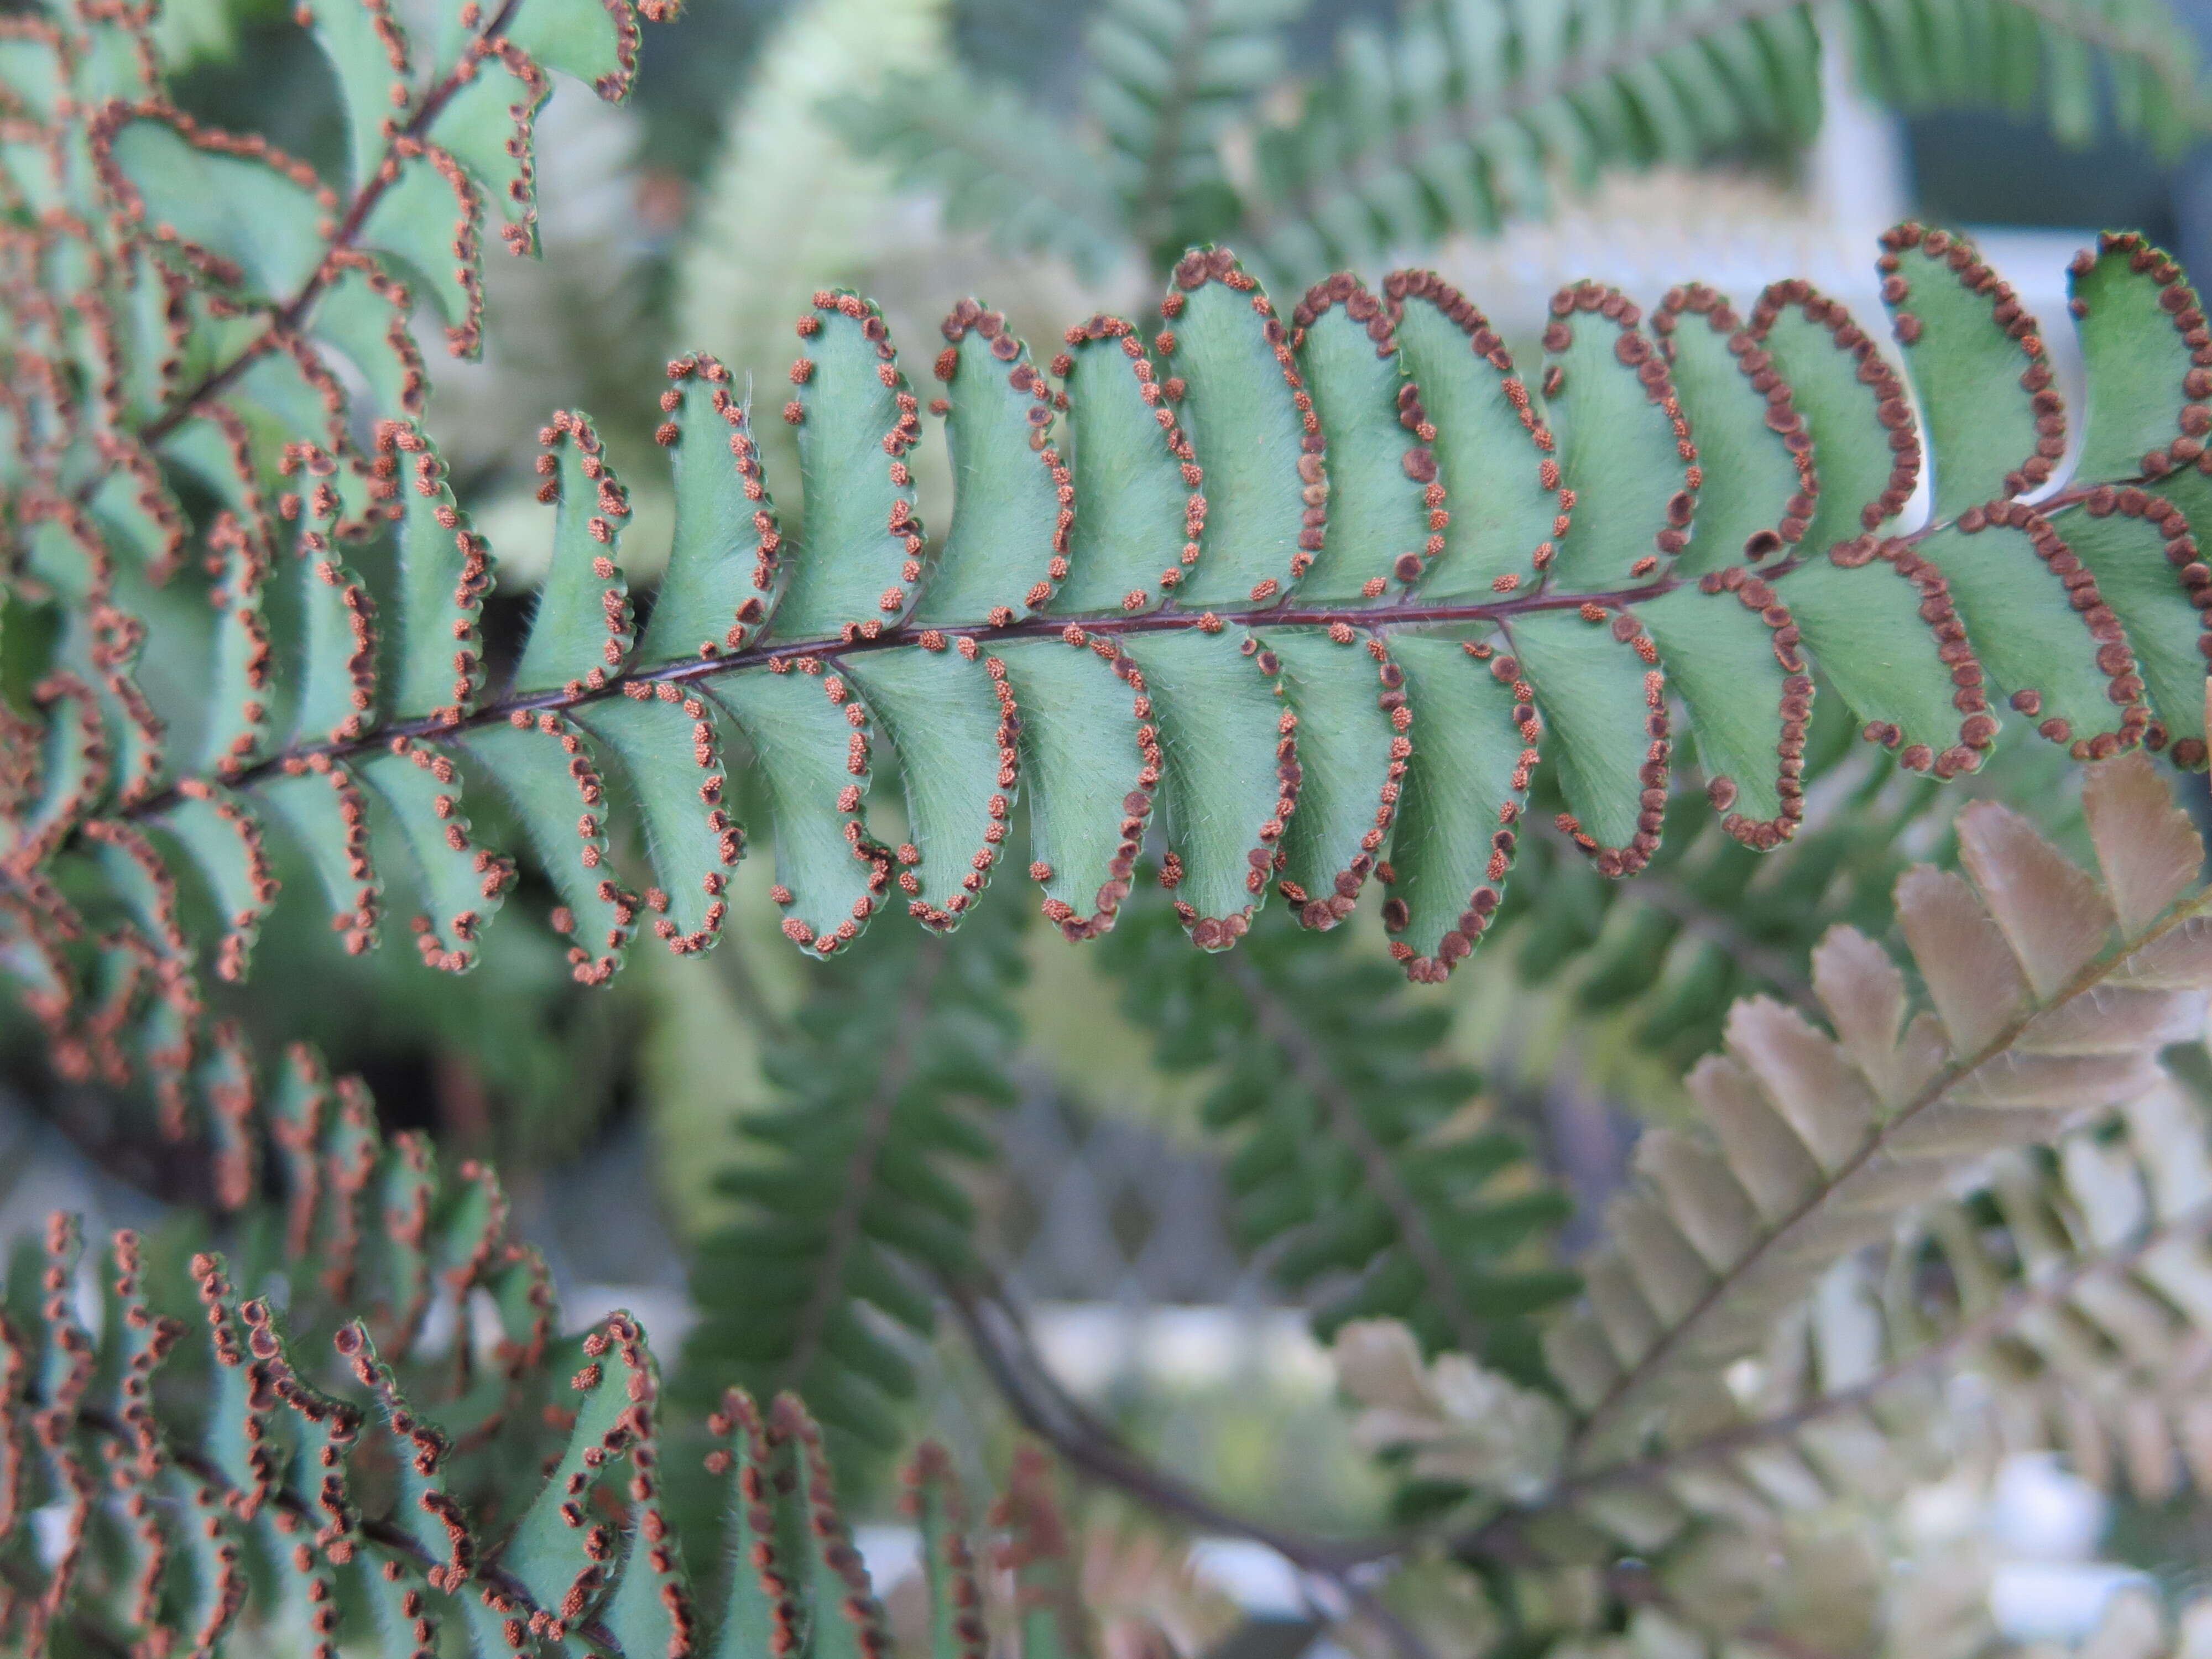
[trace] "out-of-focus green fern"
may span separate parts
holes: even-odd
[[[933,1334],[939,1285],[975,1275],[975,1207],[963,1176],[993,1162],[996,1146],[983,1113],[1012,1098],[1006,1068],[1019,1030],[1006,998],[1020,971],[1018,921],[1001,911],[946,939],[902,929],[809,969],[808,994],[761,1060],[772,1098],[740,1107],[741,1153],[716,1184],[737,1206],[738,1219],[700,1245],[691,1287],[702,1319],[688,1340],[681,1387],[709,1390],[731,1376],[763,1395],[789,1387],[805,1394],[842,1462],[857,1466],[897,1447],[901,1429],[896,1408],[915,1394],[911,1345]]]
[[[896,96],[849,98],[839,107],[857,143],[943,190],[955,223],[990,223],[1010,246],[1052,249],[1097,272],[1132,252],[1163,270],[1193,241],[1231,241],[1285,286],[1547,211],[1560,183],[1587,190],[1607,168],[1681,164],[1803,145],[1820,125],[1821,51],[1844,43],[1868,89],[1895,108],[1990,106],[2044,119],[2063,141],[2081,144],[2112,126],[2175,155],[2203,129],[2206,110],[2184,22],[2164,0],[2109,0],[2055,6],[2035,0],[1856,0],[1826,15],[1802,0],[1668,0],[1626,8],[1605,0],[1414,0],[1389,28],[1358,20],[1340,31],[1334,70],[1304,85],[1285,78],[1284,27],[1307,9],[1297,0],[1107,0],[1086,35],[1085,125],[1061,121],[1004,88],[941,70]]]

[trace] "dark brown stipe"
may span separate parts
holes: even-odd
[[[2124,256],[2133,273],[2148,276],[2159,289],[2158,303],[2190,352],[2191,366],[2180,389],[2185,400],[2179,414],[2178,435],[2162,448],[2147,452],[2141,459],[2142,477],[2153,480],[2191,465],[2212,476],[2212,453],[2204,442],[2212,427],[2212,335],[2198,298],[2179,264],[2136,232],[2102,232],[2096,255],[2083,249],[2069,266],[2075,276],[2088,275],[2100,256]],[[2087,303],[2077,298],[2069,303],[2076,319],[2088,315]]]
[[[1066,401],[1029,359],[1024,344],[1006,329],[1005,317],[970,297],[959,302],[939,326],[949,344],[935,360],[934,378],[954,389],[960,366],[959,343],[971,331],[988,343],[992,356],[1002,364],[1011,364],[1006,380],[1014,392],[1034,400],[1027,412],[1030,445],[1053,482],[1058,507],[1045,580],[1030,587],[1019,605],[992,607],[994,619],[1002,612],[1010,623],[1019,611],[1036,612],[1048,607],[1060,582],[1066,580],[1074,518],[1073,476],[1051,441],[1053,417]],[[939,398],[930,404],[933,414],[949,415],[950,399]]]
[[[1433,449],[1437,432],[1420,401],[1418,386],[1399,364],[1401,380],[1397,402],[1398,422],[1415,441],[1404,453],[1401,464],[1407,478],[1423,486],[1428,532],[1422,548],[1404,550],[1394,559],[1391,572],[1368,579],[1362,590],[1366,598],[1380,597],[1391,578],[1409,587],[1444,550],[1443,532],[1450,520]],[[1395,360],[1399,356],[1395,325],[1403,308],[1378,301],[1354,275],[1340,272],[1310,287],[1292,312],[1291,349],[1302,349],[1307,331],[1332,307],[1342,304],[1351,319],[1362,325],[1380,359]],[[1301,482],[1310,495],[1318,489],[1326,502],[1326,485],[1317,460],[1310,471],[1301,459]]]
[[[1802,542],[1815,511],[1818,482],[1810,435],[1795,407],[1792,390],[1723,295],[1700,283],[1669,289],[1650,320],[1663,358],[1671,364],[1674,356],[1674,336],[1684,315],[1703,316],[1714,334],[1724,337],[1739,370],[1767,404],[1764,424],[1782,440],[1797,471],[1798,483],[1774,526],[1752,533],[1740,551],[1747,562],[1755,564]]]
[[[1808,320],[1828,329],[1837,346],[1852,357],[1859,380],[1871,389],[1893,459],[1887,484],[1875,500],[1860,508],[1861,535],[1825,550],[1840,565],[1863,564],[1873,554],[1876,532],[1905,508],[1917,484],[1923,459],[1921,444],[1902,382],[1864,331],[1851,320],[1848,309],[1801,279],[1792,278],[1769,285],[1756,304],[1747,331],[1753,345],[1763,345],[1773,325],[1785,310],[1795,307]]]
[[[2049,481],[2066,449],[2066,425],[2063,401],[2053,386],[2054,376],[2037,322],[2008,284],[2002,281],[1963,237],[1907,221],[1883,234],[1877,266],[1883,276],[1882,298],[1893,307],[1908,305],[1911,294],[1901,255],[1916,248],[1931,260],[1942,260],[1963,289],[1991,302],[1991,319],[2018,345],[2027,360],[2018,382],[2029,398],[2037,435],[2034,452],[2006,474],[2002,485],[2008,496],[2029,493]],[[1899,308],[1893,321],[1893,337],[1909,351],[1921,337],[1921,323],[1911,313]]]
[[[1333,877],[1328,892],[1313,895],[1287,878],[1277,880],[1278,892],[1297,908],[1300,924],[1315,931],[1329,929],[1352,915],[1367,878],[1376,870],[1401,792],[1402,780],[1413,748],[1408,733],[1413,716],[1405,692],[1403,671],[1389,659],[1387,641],[1380,635],[1370,635],[1365,647],[1377,665],[1378,706],[1386,713],[1393,728],[1385,775],[1371,827],[1361,836],[1360,851]],[[1329,630],[1333,642],[1351,645],[1356,636],[1349,625],[1339,624]],[[1279,872],[1285,856],[1279,851],[1273,865]]]
[[[1799,630],[1773,586],[1741,566],[1732,565],[1701,576],[1698,591],[1709,594],[1733,593],[1744,608],[1758,615],[1771,630],[1774,653],[1785,675],[1780,707],[1782,732],[1777,744],[1778,814],[1772,819],[1754,819],[1730,811],[1738,794],[1735,784],[1723,775],[1709,778],[1705,791],[1728,835],[1754,848],[1767,852],[1792,838],[1803,817],[1802,772],[1806,729],[1814,689],[1800,650]]]
[[[2070,757],[2080,761],[2102,760],[2144,739],[2150,714],[2142,699],[2144,686],[2118,618],[2103,602],[2092,572],[2069,547],[2053,524],[2032,508],[2014,501],[1996,501],[1961,513],[1955,526],[1962,534],[1977,534],[1995,525],[2022,531],[2045,569],[2058,579],[2094,647],[2097,668],[2107,679],[2107,698],[2122,710],[2118,730],[2079,736],[2057,714],[2040,721],[2036,729],[2046,739],[2067,747]],[[2120,490],[2094,493],[2083,509],[2100,518],[2118,508]],[[2148,516],[2148,495],[2130,486],[2137,516]],[[2021,688],[2035,697],[2039,713],[2039,687]],[[2014,707],[2028,714],[2015,693]]]
[[[1539,484],[1544,490],[1559,493],[1560,481],[1553,434],[1539,419],[1523,383],[1516,377],[1512,360],[1501,338],[1479,308],[1462,292],[1431,270],[1406,269],[1391,272],[1383,283],[1387,315],[1393,326],[1401,320],[1407,299],[1427,301],[1467,337],[1472,352],[1503,377],[1502,390],[1540,453],[1537,467]],[[1548,539],[1539,544],[1530,555],[1532,572],[1540,580],[1571,524],[1571,500],[1564,495]],[[1400,581],[1411,586],[1421,579],[1420,561],[1401,555],[1393,573]],[[1502,595],[1516,590],[1521,579],[1516,573],[1506,573],[1493,580],[1493,589]],[[1440,517],[1443,496],[1440,488],[1432,507],[1431,531],[1441,532],[1448,520]],[[1441,549],[1438,538],[1433,535],[1427,553],[1431,560]],[[1434,431],[1422,415],[1419,427],[1429,427],[1425,442],[1433,442]]]

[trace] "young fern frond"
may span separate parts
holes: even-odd
[[[2197,836],[2140,757],[2092,767],[2084,799],[2102,883],[2069,864],[2004,805],[1982,801],[1960,816],[1964,877],[1922,867],[1899,882],[1899,917],[1933,1008],[1914,1013],[1900,969],[1862,933],[1838,927],[1814,955],[1815,985],[1834,1035],[1763,997],[1736,1006],[1725,1051],[1699,1064],[1689,1083],[1705,1119],[1695,1131],[1646,1130],[1631,1188],[1608,1206],[1606,1242],[1585,1264],[1588,1299],[1545,1331],[1547,1392],[1449,1353],[1425,1366],[1413,1336],[1398,1325],[1359,1321],[1338,1333],[1339,1375],[1364,1407],[1355,1436],[1397,1456],[1431,1506],[1451,1510],[1455,1553],[1543,1576],[1607,1553],[1637,1559],[1712,1633],[1745,1632],[1789,1587],[1766,1586],[1738,1607],[1721,1582],[1732,1559],[1770,1559],[1824,1509],[1889,1514],[1911,1483],[1938,1480],[1972,1454],[1978,1432],[1942,1392],[1963,1369],[1989,1385],[1982,1407],[2007,1449],[2057,1444],[2100,1479],[2123,1462],[2131,1486],[2154,1501],[2207,1473],[2198,1375],[2212,1324],[2212,1126],[2159,1065],[2161,1048],[2203,1036],[2207,958]]]
[[[2160,1085],[2159,1048],[2202,1035],[2206,923],[2192,897],[2203,856],[2196,833],[2140,757],[2093,768],[2084,799],[2103,884],[2071,865],[2008,807],[1978,801],[1959,819],[1965,877],[1921,867],[1899,881],[1898,916],[1932,1007],[1911,1015],[1903,974],[1856,930],[1837,929],[1814,955],[1814,985],[1835,1035],[1763,998],[1740,1004],[1730,1017],[1727,1051],[1702,1061],[1688,1079],[1717,1143],[1655,1130],[1638,1146],[1644,1183],[1612,1206],[1608,1244],[1588,1263],[1589,1306],[1547,1334],[1547,1355],[1580,1414],[1565,1465],[1571,1480],[1632,1461],[1652,1437],[1692,1418],[1722,1370],[1764,1346],[1772,1318],[1803,1298],[1830,1265],[1889,1231],[1896,1219],[2002,1146],[2048,1140],[2089,1112],[2131,1103]]]
[[[356,1079],[331,1082],[310,1052],[296,1048],[262,1093],[249,1059],[240,1054],[228,1182],[234,1255],[185,1254],[179,1237],[118,1232],[94,1263],[68,1215],[10,1263],[0,1336],[0,1634],[23,1653],[183,1647],[207,1656],[284,1649],[325,1659],[343,1650],[421,1659],[455,1626],[479,1653],[540,1653],[579,1642],[609,1657],[768,1659],[811,1629],[814,1652],[882,1653],[884,1619],[839,1516],[820,1430],[788,1392],[763,1414],[740,1389],[714,1396],[706,1472],[727,1493],[720,1525],[687,1540],[678,1533],[664,1493],[664,1410],[658,1368],[641,1328],[624,1312],[565,1338],[543,1262],[512,1237],[496,1177],[471,1162],[441,1180],[434,1153],[418,1136],[380,1137],[373,1103]],[[957,1492],[941,1450],[925,1445],[909,1477],[948,1563],[970,1559]],[[936,1571],[928,1576],[939,1659],[968,1659],[976,1650],[974,1585]],[[253,1160],[266,1150],[281,1202],[250,1204]],[[97,1335],[80,1322],[78,1288],[87,1273],[100,1287]],[[497,1332],[487,1340],[472,1304],[489,1304]],[[1024,1477],[1048,1507],[1048,1477]]]

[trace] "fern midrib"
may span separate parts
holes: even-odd
[[[1449,106],[1414,126],[1395,129],[1382,144],[1367,148],[1328,173],[1308,179],[1296,190],[1243,220],[1238,230],[1263,242],[1284,222],[1309,218],[1322,198],[1347,187],[1356,191],[1387,169],[1412,167],[1424,155],[1448,139],[1468,141],[1492,123],[1516,117],[1599,81],[1626,72],[1675,47],[1694,44],[1727,30],[1806,7],[1808,0],[1737,0],[1696,17],[1669,20],[1678,27],[1655,27],[1622,38],[1604,52],[1577,54],[1547,76],[1514,82],[1493,95],[1492,103],[1472,100]]]
[[[345,743],[318,741],[291,745],[231,775],[193,775],[228,787],[244,787],[315,757],[342,763],[384,749],[396,738],[435,739],[508,720],[516,713],[561,713],[628,694],[626,687],[684,686],[743,671],[902,648],[920,649],[921,635],[933,630],[951,641],[971,638],[987,653],[994,641],[1065,637],[1071,628],[1090,635],[1118,637],[1201,628],[1210,617],[1225,629],[1279,626],[1379,628],[1492,621],[1530,611],[1578,608],[1587,603],[1615,607],[1657,598],[1692,579],[1668,575],[1637,586],[1597,592],[1532,594],[1516,599],[1437,604],[1255,606],[1199,613],[1168,607],[1139,617],[1035,615],[1000,628],[982,622],[924,629],[908,624],[884,629],[874,639],[830,637],[761,646],[716,657],[684,659],[633,671],[572,694],[564,689],[517,694],[482,705],[454,721],[428,716],[389,722]],[[134,819],[155,816],[176,802],[179,787],[173,783],[116,815]]]
[[[195,774],[200,780],[229,787],[246,787],[316,757],[343,763],[386,747],[396,738],[432,739],[507,720],[517,713],[561,713],[628,694],[628,687],[683,686],[741,671],[918,646],[922,633],[934,631],[951,641],[969,638],[988,651],[993,641],[1066,637],[1070,629],[1111,638],[1205,627],[1210,619],[1222,628],[1348,626],[1367,629],[1508,621],[1515,616],[1598,605],[1614,610],[1659,598],[1698,580],[1677,568],[1637,586],[1565,593],[1544,586],[1510,598],[1424,604],[1413,593],[1388,605],[1285,602],[1193,613],[1172,602],[1142,616],[1036,613],[1001,627],[980,622],[922,628],[908,623],[883,629],[875,638],[829,638],[766,644],[712,658],[688,658],[632,670],[571,694],[565,689],[514,694],[481,705],[457,720],[425,716],[384,723],[353,740],[298,742],[231,775]],[[114,815],[131,819],[152,818],[175,804],[179,792],[174,781]],[[2093,485],[2077,481],[2035,505],[2047,516],[2086,498]],[[1754,574],[1772,583],[1818,557],[1798,551],[1758,568]],[[1932,520],[1890,540],[1911,545],[1954,521]]]
[[[1356,1101],[1320,1047],[1294,1018],[1261,973],[1241,952],[1226,958],[1226,971],[1250,1007],[1258,1029],[1289,1056],[1294,1074],[1324,1107],[1334,1132],[1357,1156],[1365,1175],[1368,1190],[1390,1215],[1404,1249],[1413,1258],[1446,1319],[1458,1349],[1471,1355],[1481,1352],[1480,1329],[1459,1289],[1447,1256],[1395,1162],[1363,1121]]]
[[[914,971],[907,977],[890,1043],[884,1051],[859,1136],[845,1165],[837,1205],[828,1224],[824,1254],[796,1324],[792,1347],[779,1369],[779,1389],[799,1389],[818,1355],[830,1314],[847,1297],[846,1269],[862,1231],[864,1211],[876,1189],[878,1170],[896,1115],[900,1097],[909,1082],[914,1048],[936,978],[944,963],[945,946],[940,936],[931,933],[921,939]]]
[[[501,4],[463,52],[455,68],[427,91],[413,115],[387,139],[384,150],[356,192],[316,267],[296,294],[273,312],[264,329],[227,362],[206,372],[196,385],[173,396],[167,408],[137,431],[138,442],[151,446],[191,416],[200,402],[222,392],[285,336],[297,331],[309,310],[331,280],[335,255],[350,250],[369,213],[401,174],[394,157],[400,143],[421,138],[453,97],[470,82],[476,43],[499,39],[524,0],[501,0]]]
[[[1563,1456],[1562,1467],[1571,1468],[1630,1402],[1666,1375],[1671,1355],[1722,1305],[1743,1279],[1818,1212],[1840,1187],[1888,1147],[1893,1137],[1971,1073],[2008,1052],[2036,1018],[2094,989],[2118,967],[2184,923],[2212,909],[2212,889],[2178,903],[2165,920],[2085,965],[2049,1000],[2033,1000],[1973,1055],[1942,1068],[1917,1095],[1877,1126],[1860,1146],[1698,1297],[1680,1320],[1661,1332],[1650,1348],[1612,1386],[1579,1425]]]

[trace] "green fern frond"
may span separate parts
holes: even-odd
[[[1346,31],[1334,76],[1312,91],[1297,120],[1260,134],[1260,180],[1242,217],[1220,231],[1263,255],[1268,268],[1297,281],[1458,231],[1492,232],[1508,219],[1543,214],[1559,173],[1586,189],[1607,167],[1696,163],[1765,140],[1802,144],[1820,121],[1821,33],[1810,5],[1689,0],[1623,9],[1595,3],[1534,6],[1486,0],[1474,5],[1420,4],[1391,33],[1364,27]],[[1873,91],[1895,107],[1991,106],[2045,118],[2066,142],[2087,143],[2109,123],[2172,151],[2202,128],[2206,114],[2184,26],[2163,3],[2047,4],[2039,0],[1913,0],[1908,4],[1855,3],[1840,9],[1855,64]]]
[[[880,1653],[884,1617],[837,1511],[821,1432],[793,1394],[763,1413],[737,1389],[715,1399],[704,1474],[727,1494],[719,1522],[681,1536],[664,1494],[671,1441],[656,1363],[641,1327],[624,1312],[566,1337],[543,1262],[508,1232],[507,1203],[491,1171],[470,1162],[447,1174],[419,1136],[381,1137],[371,1100],[356,1079],[331,1080],[304,1048],[264,1079],[236,1048],[225,1055],[231,1113],[212,1148],[232,1254],[190,1250],[191,1222],[149,1239],[122,1231],[90,1262],[74,1218],[62,1214],[9,1265],[0,1330],[0,1638],[26,1654],[185,1645],[199,1654],[355,1651],[422,1659],[456,1627],[480,1650],[525,1652],[577,1640],[610,1658],[774,1655],[811,1630],[813,1652]],[[938,1659],[971,1659],[980,1639],[963,1504],[942,1449],[925,1444],[909,1475],[945,1563],[927,1582]],[[88,1272],[100,1288],[94,1328],[81,1322],[79,1285]],[[255,1170],[265,1156],[276,1199],[260,1203]],[[1049,1478],[1025,1464],[1018,1480],[1036,1489]]]
[[[993,912],[951,940],[908,929],[877,938],[817,969],[786,1040],[769,1044],[761,1062],[774,1099],[746,1104],[737,1119],[743,1154],[716,1182],[738,1206],[739,1218],[702,1243],[692,1287],[702,1321],[688,1340],[684,1375],[710,1389],[732,1376],[763,1395],[793,1388],[808,1398],[842,1465],[857,1471],[899,1446],[902,1433],[897,1411],[916,1389],[909,1347],[933,1334],[938,1285],[973,1278],[975,1212],[963,1176],[994,1161],[997,1147],[981,1115],[1013,1097],[1006,1071],[1017,1026],[1006,997],[1021,969],[1010,913]]]
[[[1168,1069],[1210,1068],[1218,1079],[1201,1103],[1202,1121],[1231,1145],[1224,1171],[1237,1241],[1290,1290],[1331,1289],[1314,1322],[1325,1340],[1350,1320],[1382,1316],[1408,1322],[1426,1348],[1474,1354],[1523,1378],[1542,1375],[1534,1316],[1574,1294],[1576,1277],[1547,1265],[1540,1243],[1565,1218],[1567,1201],[1537,1175],[1526,1146],[1510,1131],[1468,1123],[1476,1078],[1435,1058],[1449,1014],[1432,1004],[1416,1004],[1386,967],[1358,957],[1346,933],[1300,929],[1286,917],[1264,916],[1233,957],[1216,963],[1188,951],[1166,904],[1146,904],[1127,918],[1106,943],[1105,958],[1133,1025],[1153,1036],[1156,1062]]]
[[[1284,76],[1284,27],[1304,9],[1288,0],[1129,0],[1105,7],[1086,40],[1085,107],[1100,137],[1087,169],[1116,199],[1120,244],[1164,270],[1188,244],[1234,242],[1273,280],[1302,286],[1337,266],[1363,264],[1549,212],[1561,185],[1585,191],[1607,171],[1704,162],[1808,143],[1822,118],[1822,51],[1844,49],[1867,88],[1894,109],[1990,107],[2045,122],[2063,142],[2080,145],[2115,130],[2176,155],[2203,130],[2208,115],[2185,23],[2164,0],[1858,0],[1827,14],[1802,0],[1664,0],[1623,8],[1607,0],[1419,0],[1389,27],[1358,20],[1339,31],[1334,70],[1304,88]],[[873,100],[852,131],[863,149],[894,153],[915,179],[952,181],[963,217],[991,213],[1022,246],[1054,246],[1103,266],[1093,192],[1044,118],[996,94],[1037,142],[1018,151],[931,119],[950,82],[902,113],[893,98]]]
[[[1692,283],[1652,312],[1588,283],[1562,289],[1528,377],[1472,302],[1426,271],[1317,284],[1284,318],[1225,250],[1182,259],[1155,334],[1094,316],[1042,366],[996,312],[965,300],[945,319],[927,412],[877,308],[848,291],[815,292],[781,413],[812,507],[802,538],[781,520],[742,388],[713,358],[677,358],[660,397],[674,521],[665,578],[642,629],[623,566],[631,499],[587,417],[561,412],[540,430],[539,498],[554,508],[549,569],[519,660],[489,684],[482,619],[495,568],[416,420],[387,415],[359,456],[334,371],[298,328],[318,298],[383,275],[370,237],[409,172],[379,171],[335,222],[295,168],[137,104],[97,99],[97,82],[39,131],[99,165],[69,176],[100,216],[14,221],[9,245],[55,288],[27,286],[11,352],[10,569],[58,626],[21,640],[40,741],[19,763],[6,853],[9,951],[68,1067],[188,1091],[204,1038],[199,975],[241,976],[278,888],[271,836],[312,852],[348,946],[373,945],[385,902],[380,858],[412,866],[414,946],[434,968],[468,969],[527,858],[550,884],[574,977],[605,981],[641,931],[688,956],[720,937],[744,839],[733,774],[765,807],[784,933],[811,954],[835,953],[889,905],[942,932],[968,918],[1022,826],[1045,914],[1074,939],[1109,927],[1152,834],[1178,919],[1202,949],[1231,946],[1273,896],[1326,929],[1377,878],[1391,953],[1415,980],[1442,979],[1490,928],[1542,775],[1556,781],[1555,830],[1607,878],[1641,872],[1661,849],[1678,733],[1687,732],[1722,830],[1758,851],[1796,836],[1819,685],[1906,768],[1942,778],[1976,769],[2010,717],[2082,760],[2145,742],[2203,765],[2204,442],[2212,336],[2172,261],[2120,235],[2076,264],[2076,305],[2089,371],[2088,470],[2031,508],[2065,450],[2066,422],[2036,323],[1967,243],[1906,224],[1884,240],[1884,299],[1933,442],[1935,520],[1905,531],[1899,518],[1929,459],[1904,380],[1846,309],[1796,281],[1772,285],[1747,313]],[[97,326],[145,313],[148,285],[201,321],[162,362],[210,361],[191,404],[131,404]],[[956,492],[951,532],[933,542],[916,513],[925,413],[941,416]],[[187,520],[152,472],[154,453],[208,485],[202,538],[214,580],[171,576]],[[28,70],[74,63],[62,33],[26,24]],[[900,808],[870,799],[880,738],[896,756]],[[157,621],[172,679],[141,682]],[[425,132],[455,117],[453,93],[421,106]],[[394,342],[402,396],[421,371]]]

